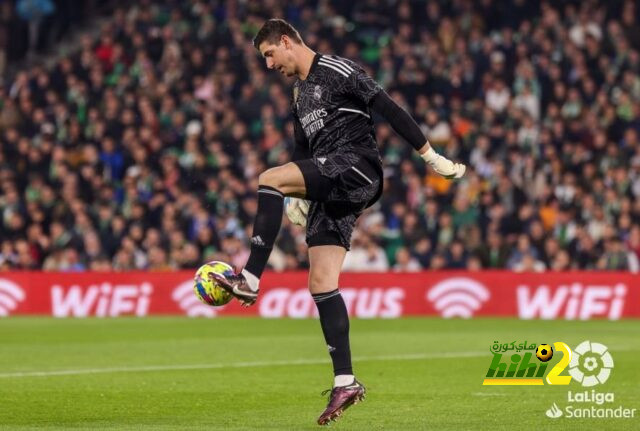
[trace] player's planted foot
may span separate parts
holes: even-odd
[[[365,387],[355,379],[350,385],[344,386],[337,386],[330,390],[331,392],[329,398],[329,402],[326,408],[317,421],[319,425],[325,425],[338,419],[346,409],[352,405],[364,400],[366,391]],[[329,390],[325,390],[322,394],[326,394]]]
[[[238,299],[243,305],[248,306],[253,305],[257,299],[259,290],[252,290],[244,275],[241,273],[228,276],[221,274],[211,273],[211,275],[221,287]]]

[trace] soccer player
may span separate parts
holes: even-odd
[[[294,121],[296,146],[290,163],[266,170],[259,177],[257,214],[254,225],[249,259],[241,273],[231,276],[216,275],[217,281],[247,307],[257,300],[260,279],[281,226],[283,208],[287,196],[286,211],[292,222],[305,226],[309,255],[309,289],[318,309],[322,331],[333,363],[334,383],[327,407],[317,420],[322,426],[338,418],[346,408],[364,398],[365,388],[353,375],[349,339],[349,320],[346,307],[338,288],[339,275],[357,218],[367,208],[377,201],[382,192],[383,174],[372,121],[372,109],[389,122],[393,129],[416,149],[424,160],[439,174],[447,178],[461,178],[465,172],[465,166],[447,159],[434,151],[411,116],[394,102],[382,88],[357,64],[345,58],[317,53],[304,44],[297,30],[283,19],[269,19],[256,35],[253,43],[265,59],[267,68],[276,70],[288,77],[297,77],[293,86],[292,111]]]

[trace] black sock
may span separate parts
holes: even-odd
[[[245,269],[258,278],[260,278],[266,265],[275,241],[280,229],[282,220],[284,195],[281,192],[274,188],[267,186],[260,185],[258,189],[258,200],[257,213],[253,228],[253,235],[251,239],[251,251]]]
[[[318,309],[320,318],[320,322],[333,364],[334,371],[334,375],[353,374],[351,360],[351,355],[349,341],[349,319],[345,303],[338,289],[327,293],[312,295]]]

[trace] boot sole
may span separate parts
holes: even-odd
[[[322,420],[318,420],[318,425],[327,425],[338,420],[347,408],[353,405],[357,404],[361,402],[365,399],[365,393],[360,394],[356,396],[344,404]]]

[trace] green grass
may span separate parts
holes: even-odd
[[[0,320],[0,429],[23,430],[27,429],[232,430],[266,429],[281,430],[316,430],[315,420],[327,401],[319,393],[332,384],[332,372],[317,320],[293,320],[152,318],[138,319],[84,319],[12,318]],[[494,341],[565,342],[572,347],[586,339],[608,344],[616,365],[608,382],[596,390],[616,392],[614,405],[640,409],[640,376],[636,359],[640,351],[640,321],[605,322],[523,321],[508,319],[444,320],[434,319],[352,320],[352,344],[356,373],[369,389],[366,401],[350,409],[332,429],[357,430],[383,429],[490,430],[640,429],[640,419],[549,419],[543,414],[555,401],[561,408],[566,404],[567,390],[578,391],[581,386],[493,387],[481,385],[491,359],[488,348]],[[129,370],[62,375],[14,375],[23,373],[92,369],[98,371],[115,367]],[[204,365],[193,369],[170,369],[183,365]],[[155,370],[130,370],[155,365]]]

